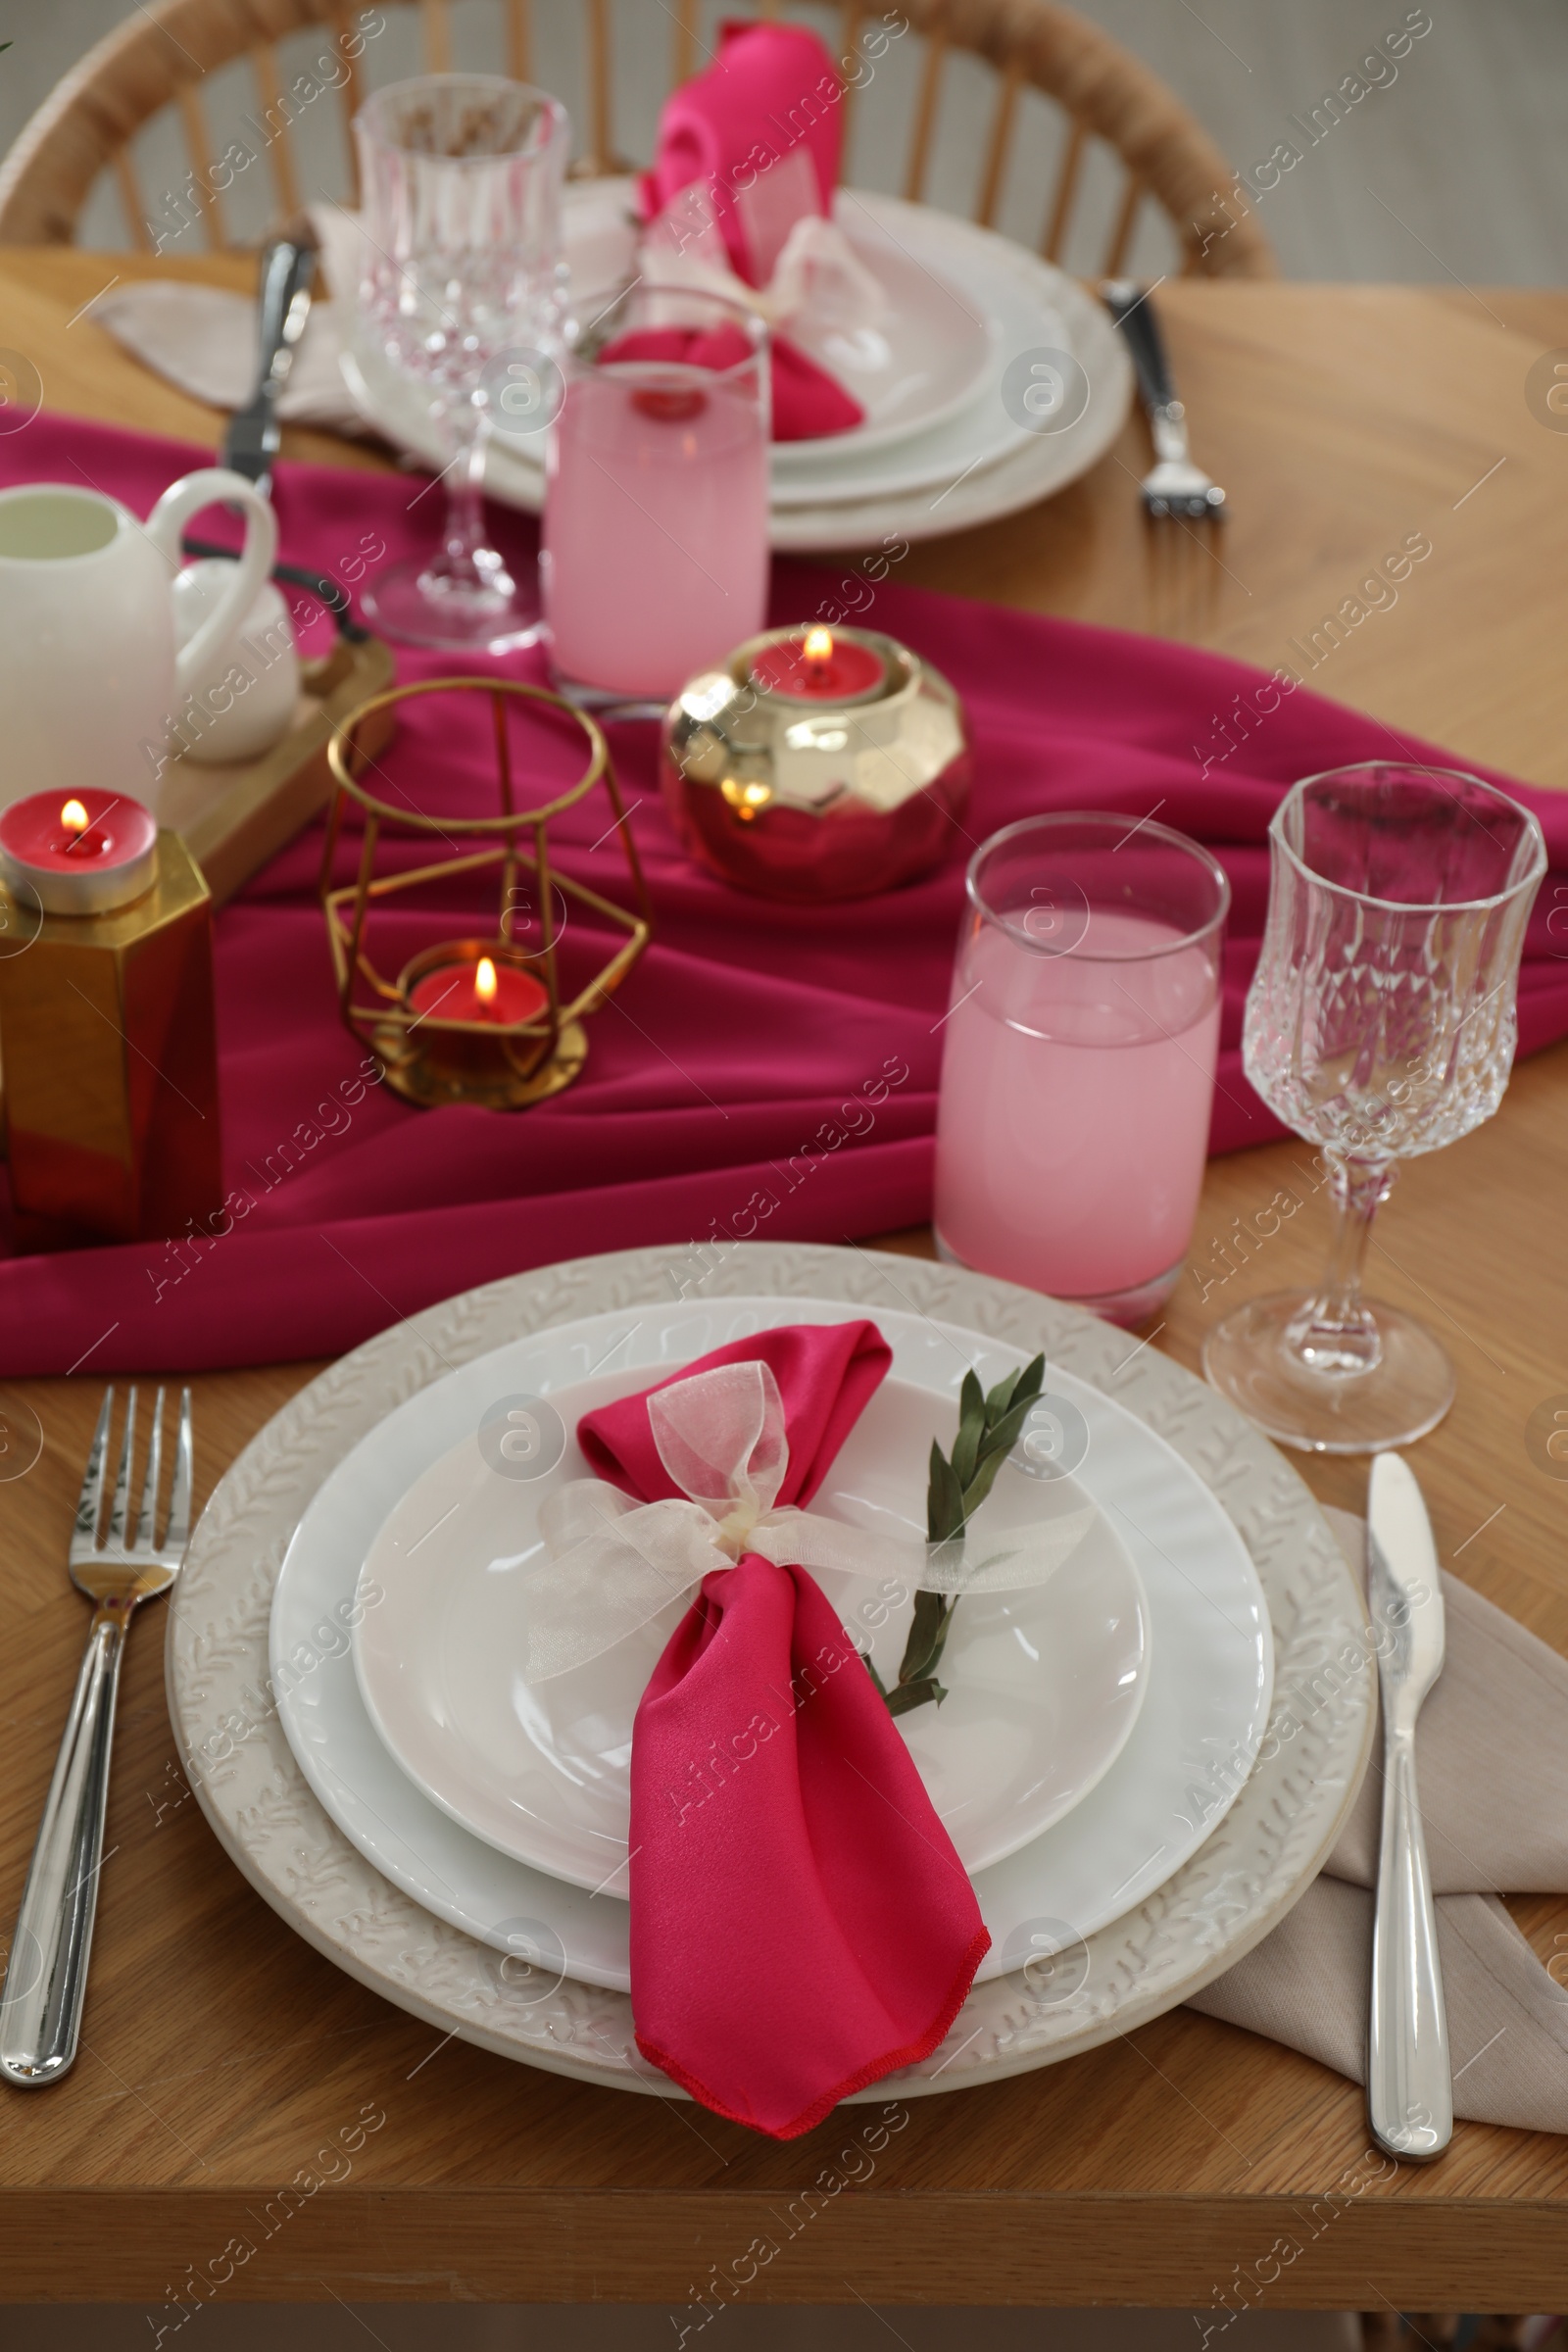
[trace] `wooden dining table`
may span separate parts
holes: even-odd
[[[289,1930],[224,1858],[186,1785],[165,1703],[159,1618],[134,1630],[122,1703],[84,2041],[75,2071],[56,2087],[0,2100],[0,2276],[6,2300],[425,2299],[668,2305],[676,2344],[710,2322],[719,2272],[744,2303],[1167,2306],[1225,2317],[1237,2305],[1522,2312],[1555,2307],[1568,2281],[1568,2139],[1462,2122],[1441,2160],[1374,2179],[1361,2090],[1316,2062],[1184,2009],[1042,2072],[902,2104],[903,2122],[747,2284],[732,2283],[747,2247],[860,2139],[861,2108],[779,2146],[682,2102],[584,2086],[440,2035],[341,1974]],[[1089,476],[1029,513],[912,549],[900,576],[956,593],[1190,642],[1274,668],[1411,532],[1432,543],[1396,600],[1340,631],[1309,682],[1375,718],[1544,786],[1568,787],[1568,432],[1542,396],[1558,346],[1568,360],[1568,293],[1181,280],[1157,294],[1200,456],[1230,494],[1222,530],[1146,522],[1136,492],[1149,448],[1138,416]],[[1526,1440],[1533,1412],[1568,1393],[1568,1046],[1521,1063],[1496,1117],[1462,1142],[1406,1167],[1371,1243],[1375,1290],[1430,1322],[1456,1363],[1458,1396],[1445,1423],[1412,1450],[1446,1564],[1568,1653],[1568,1473]],[[85,1630],[63,1565],[101,1382],[85,1374],[0,1389],[0,1433],[37,1414],[42,1457],[0,1490],[0,1927],[13,1919]],[[179,264],[64,249],[0,253],[0,342],[32,363],[48,409],[216,444],[223,420],[125,357],[88,307],[108,282],[161,269],[243,287],[252,265],[236,256]],[[1250,1292],[1305,1282],[1327,1234],[1304,1213],[1255,1250],[1234,1245],[1288,1176],[1294,1147],[1281,1143],[1210,1161],[1187,1272],[1151,1341],[1195,1367],[1204,1329]],[[316,1365],[302,1363],[197,1376],[198,1500]],[[325,2185],[263,2242],[253,2216],[369,2108],[384,2118]],[[1554,1978],[1568,1987],[1568,1894],[1511,1900],[1512,1914]],[[1320,1500],[1361,1508],[1366,1463],[1294,1457]],[[283,453],[358,466],[392,463],[376,446],[291,430]],[[879,1247],[929,1252],[919,1233],[880,1237]],[[1299,2247],[1287,2271],[1266,2259],[1281,2236]]]

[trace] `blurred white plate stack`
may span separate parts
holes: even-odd
[[[1131,365],[1102,306],[1076,280],[1007,239],[953,216],[871,192],[845,189],[836,200],[836,216],[858,257],[883,282],[890,306],[879,325],[828,336],[808,348],[867,411],[860,427],[830,438],[774,445],[771,543],[776,550],[806,552],[940,536],[1029,507],[1078,477],[1103,456],[1119,432],[1133,395]],[[622,178],[578,183],[566,192],[566,252],[575,298],[615,288],[635,268],[634,181]],[[345,380],[365,418],[395,444],[439,467],[446,460],[428,390],[356,338],[342,356]],[[543,462],[520,440],[496,438],[488,451],[487,487],[497,499],[536,513],[543,500]],[[320,207],[332,282],[351,282],[357,271],[355,223]]]

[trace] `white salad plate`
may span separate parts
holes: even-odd
[[[588,1919],[625,1917],[625,1905],[561,1886],[467,1837],[468,1855],[497,1874],[496,1934],[480,1937],[409,1891],[330,1817],[285,1737],[270,1673],[269,1631],[279,1567],[314,1497],[360,1442],[418,1391],[444,1389],[480,1358],[589,1315],[657,1318],[694,1285],[714,1312],[705,1346],[715,1344],[726,1299],[764,1297],[775,1320],[823,1298],[881,1321],[896,1308],[983,1335],[1012,1361],[1045,1348],[1058,1394],[1065,1373],[1145,1425],[1213,1496],[1252,1561],[1266,1600],[1278,1666],[1271,1721],[1250,1768],[1225,1741],[1194,1730],[1178,1808],[1200,1832],[1178,1868],[1166,1853],[1130,1872],[1122,1899],[1098,1930],[1069,1907],[1026,1913],[930,2058],[855,2097],[944,2093],[1033,2070],[1128,2033],[1194,1994],[1260,1942],[1311,1884],[1332,1849],[1365,1774],[1376,1721],[1376,1684],[1360,1591],[1320,1510],[1292,1464],[1216,1394],[1155,1349],[1067,1305],[959,1268],[825,1246],[747,1243],[713,1253],[705,1273],[667,1246],[545,1266],[444,1301],[367,1341],[289,1400],[222,1476],[196,1528],[166,1636],[166,1675],[175,1738],[203,1812],[235,1866],[299,1935],[357,1980],[436,2029],[510,2058],[594,2084],[669,2098],[683,2095],[638,2056],[627,1993],[568,1972],[558,1936],[519,1888],[545,1890]],[[1152,1520],[1145,1553],[1123,1530],[1149,1589],[1153,1659],[1149,1695],[1127,1747],[1099,1788],[1051,1832],[979,1880],[982,1904],[997,1933],[991,1886],[1085,1824],[1150,1737],[1177,1742],[1180,1721],[1165,1713],[1160,1610],[1151,1560],[1178,1558],[1168,1528]],[[332,1674],[358,1699],[342,1618],[323,1616],[302,1641],[297,1696]],[[364,1740],[437,1836],[466,1838],[392,1766],[360,1707]],[[1206,1599],[1212,1641],[1230,1649],[1244,1629]],[[400,1474],[372,1516],[368,1538],[418,1462]],[[1070,1956],[1042,1970],[1038,1956],[1054,1949]],[[338,1596],[352,1614],[352,1579]]]
[[[531,1687],[525,1681],[532,1574],[549,1558],[539,1526],[544,1501],[570,1481],[595,1477],[574,1436],[581,1415],[650,1386],[649,1369],[629,1367],[563,1387],[545,1373],[543,1389],[564,1429],[565,1452],[539,1477],[521,1479],[470,1430],[410,1486],[372,1538],[358,1583],[354,1654],[362,1697],[387,1750],[418,1788],[456,1821],[520,1861],[588,1889],[626,1895],[633,1719],[645,1686],[692,1594],[676,1598],[639,1631],[579,1667]],[[1070,1477],[1044,1481],[1007,1462],[972,1527],[971,1559],[1013,1527],[1051,1520],[1069,1551],[1049,1582],[1034,1589],[966,1597],[956,1611],[940,1673],[949,1696],[896,1719],[935,1807],[970,1873],[1003,1859],[1067,1814],[1102,1778],[1130,1738],[1147,1687],[1148,1614],[1138,1571],[1110,1523]],[[918,1544],[924,1539],[927,1467],[933,1440],[950,1453],[958,1422],[944,1364],[942,1390],[890,1376],[868,1400],[810,1507],[815,1514]],[[821,1575],[817,1581],[889,1688],[896,1680],[912,1613],[911,1593],[891,1605],[883,1576]],[[655,1339],[661,1365],[681,1325],[711,1320],[703,1308],[664,1315]],[[487,1406],[518,1384],[503,1350]],[[376,1472],[350,1461],[336,1476],[372,1483]],[[413,1427],[426,1418],[416,1399],[393,1419]],[[834,1308],[811,1306],[794,1320],[840,1320]],[[620,1337],[599,1325],[581,1336],[600,1347]],[[759,1317],[777,1322],[777,1309],[757,1301]]]
[[[958,280],[913,253],[860,199],[841,190],[835,204],[836,219],[858,260],[878,278],[888,299],[886,312],[877,323],[814,331],[791,326],[788,338],[838,380],[864,410],[864,421],[845,434],[772,444],[772,467],[776,481],[813,472],[819,457],[844,449],[861,464],[898,447],[911,435],[939,429],[964,410],[995,373],[996,320],[968,296]]]
[[[572,1389],[614,1352],[637,1387],[712,1347],[781,1320],[844,1320],[864,1309],[822,1298],[723,1298],[672,1301],[563,1324],[463,1366],[388,1414],[322,1484],[294,1531],[272,1603],[270,1669],[282,1726],[321,1805],[367,1858],[418,1901],[481,1940],[504,1949],[519,1919],[534,1922],[570,1976],[623,1989],[630,1983],[623,1873],[591,1897],[565,1882],[505,1856],[437,1807],[396,1764],[372,1725],[355,1676],[346,1626],[368,1626],[383,1604],[357,1605],[359,1571],[397,1498],[456,1446],[468,1442],[483,1412],[502,1397]],[[1272,1645],[1255,1571],[1234,1527],[1203,1481],[1130,1411],[1052,1362],[1049,1390],[1082,1416],[1089,1448],[1075,1481],[1104,1510],[1135,1561],[1147,1594],[1151,1659],[1147,1694],[1124,1749],[1100,1784],[1056,1825],[974,1878],[993,1946],[980,1976],[1005,1974],[1044,1919],[1089,1935],[1155,1887],[1208,1837],[1240,1788],[1267,1714]],[[894,1350],[894,1375],[952,1402],[971,1362],[988,1384],[1028,1353],[943,1324],[901,1303],[876,1306],[875,1321]]]
[[[812,551],[901,535],[914,542],[1014,511],[1057,490],[1097,463],[1118,434],[1132,397],[1131,363],[1102,306],[1075,279],[1011,241],[955,216],[868,191],[840,190],[835,212],[857,251],[883,278],[921,337],[947,317],[955,352],[950,374],[885,320],[876,340],[903,353],[886,397],[905,414],[817,441],[773,445],[771,543],[777,550]],[[345,381],[366,418],[394,443],[438,468],[448,461],[430,388],[394,368],[382,355],[356,339],[341,355]],[[626,181],[586,182],[566,192],[566,250],[574,280],[602,285],[624,273],[633,249]],[[1035,355],[1065,358],[1081,370],[1086,405],[1058,430],[1037,430],[1025,422],[1007,369]],[[544,502],[543,455],[517,439],[496,438],[486,452],[486,488],[501,501],[537,513]],[[851,346],[835,360],[824,344],[817,355],[863,398],[843,362]],[[973,325],[959,330],[944,307],[952,302]]]

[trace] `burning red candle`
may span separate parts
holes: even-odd
[[[497,964],[489,956],[480,956],[475,963],[461,959],[439,965],[419,977],[408,991],[408,1000],[415,1012],[446,1020],[482,1021],[505,1027],[528,1020],[548,1008],[548,991],[531,973],[505,962]]]
[[[758,688],[783,698],[810,702],[850,703],[864,700],[881,690],[888,674],[885,662],[871,647],[853,635],[836,637],[827,627],[814,627],[778,640],[762,649],[752,663],[752,681]]]
[[[138,898],[151,886],[155,872],[157,829],[153,816],[140,803],[110,791],[84,788],[73,794],[37,793],[21,800],[0,813],[0,874],[24,902],[33,893],[46,913],[82,915],[114,909]]]

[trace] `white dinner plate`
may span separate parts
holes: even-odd
[[[399,1884],[398,1838],[384,1834],[380,1865],[329,1816],[285,1736],[270,1673],[269,1625],[280,1564],[307,1509],[340,1463],[416,1391],[456,1391],[453,1375],[505,1348],[526,1350],[567,1320],[600,1313],[659,1322],[674,1295],[709,1300],[711,1344],[730,1301],[764,1295],[772,1321],[829,1298],[851,1314],[909,1311],[986,1335],[999,1365],[1047,1348],[1057,1394],[1112,1400],[1157,1437],[1145,1481],[1124,1489],[1124,1508],[1147,1532],[1124,1530],[1149,1591],[1155,1659],[1165,1660],[1160,1594],[1185,1584],[1186,1514],[1152,1515],[1175,1495],[1165,1466],[1172,1450],[1215,1498],[1258,1570],[1279,1658],[1273,1716],[1250,1773],[1228,1746],[1215,1713],[1182,1716],[1183,1677],[1154,1674],[1133,1740],[1100,1788],[1062,1823],[980,1881],[980,1900],[999,1944],[938,2050],[855,2100],[945,2094],[1030,2072],[1126,2034],[1193,1995],[1257,1944],[1309,1886],[1340,1836],[1367,1768],[1376,1723],[1376,1675],[1357,1582],[1295,1466],[1196,1375],[1081,1310],[963,1269],[856,1249],[754,1241],[695,1253],[655,1246],[542,1267],[447,1299],[373,1336],[292,1397],[225,1471],[198,1522],[166,1633],[166,1675],[174,1735],[198,1803],[226,1855],[295,1933],[352,1978],[447,2035],[572,2080],[667,2100],[685,2095],[639,2057],[627,1993],[566,1971],[571,1950],[530,1900],[533,1888],[594,1920],[625,1918],[625,1906],[525,1871],[452,1825],[389,1763],[360,1705],[341,1619],[301,1611],[303,1687],[334,1674],[350,1695],[410,1842],[402,1860],[437,1882],[428,1903]],[[1100,1930],[1064,1902],[1093,1854],[1063,1869],[1060,1842],[1082,1835],[1146,1741],[1188,1768],[1169,1804],[1173,1821],[1211,1830],[1168,1877],[1164,1855],[1129,1872],[1126,1891]],[[488,1918],[511,1932],[466,1933],[429,1835],[466,1842],[465,1870],[506,1874]],[[992,1890],[1036,1851],[1056,1857],[1039,1902],[1008,1937]],[[1220,1546],[1195,1562],[1212,1644],[1232,1645]],[[1090,1461],[1111,1444],[1112,1425],[1094,1421]],[[389,1496],[422,1465],[392,1463]],[[1067,1959],[1042,1970],[1036,1955],[1065,1945]],[[1205,1675],[1202,1650],[1187,1653],[1185,1676]],[[387,1507],[371,1497],[365,1542]]]
[[[296,1527],[272,1596],[270,1649],[280,1724],[324,1810],[373,1864],[425,1907],[503,1950],[518,1919],[540,1923],[575,1979],[623,1989],[629,1983],[626,1906],[609,1889],[595,1897],[500,1853],[435,1806],[396,1765],[369,1723],[343,1628],[353,1616],[358,1571],[389,1510],[422,1473],[468,1437],[496,1399],[520,1393],[545,1396],[604,1371],[606,1358],[648,1381],[698,1353],[781,1320],[841,1321],[862,1310],[822,1298],[677,1300],[561,1325],[466,1364],[390,1410],[322,1483]],[[1087,1936],[1139,1902],[1194,1853],[1224,1816],[1255,1751],[1270,1701],[1273,1644],[1256,1573],[1232,1522],[1202,1480],[1130,1411],[1053,1364],[1047,1388],[1081,1417],[1088,1449],[1075,1477],[1116,1527],[1144,1581],[1151,1634],[1148,1692],[1125,1748],[1094,1791],[1051,1829],[974,1879],[993,1943],[981,1980],[1014,1969],[1043,1919]],[[913,1312],[877,1305],[874,1318],[894,1351],[894,1376],[952,1400],[971,1363],[988,1386],[1027,1353]]]
[[[692,1594],[676,1598],[639,1631],[580,1667],[531,1687],[521,1679],[529,1644],[530,1574],[547,1559],[539,1514],[549,1494],[595,1474],[574,1435],[582,1415],[649,1386],[647,1372],[624,1369],[549,1392],[566,1449],[540,1478],[521,1479],[471,1431],[410,1486],[377,1531],[360,1571],[354,1651],[362,1697],[385,1745],[413,1782],[456,1821],[517,1859],[585,1888],[626,1894],[633,1720],[644,1689]],[[1007,1462],[973,1526],[971,1558],[1008,1529],[1050,1519],[1073,1547],[1049,1583],[1031,1590],[968,1596],[955,1614],[941,1671],[949,1695],[896,1720],[964,1867],[972,1873],[1001,1860],[1068,1813],[1103,1777],[1130,1737],[1147,1687],[1148,1620],[1139,1574],[1111,1525],[1070,1477],[1043,1481]],[[870,1396],[810,1508],[819,1515],[919,1544],[924,1539],[927,1467],[933,1441],[950,1454],[957,1427],[956,1399],[892,1377]],[[889,1688],[896,1680],[912,1614],[912,1594],[890,1606],[881,1580],[823,1574],[818,1581]]]
[[[1133,392],[1130,363],[1102,306],[1072,277],[1009,240],[954,216],[867,191],[842,191],[838,215],[867,257],[890,250],[927,285],[958,286],[984,324],[990,356],[966,394],[936,423],[911,416],[897,433],[866,442],[866,429],[808,443],[774,445],[772,547],[807,552],[901,536],[912,542],[968,526],[1052,495],[1099,461],[1120,431]],[[357,345],[342,354],[344,377],[361,412],[388,438],[438,468],[448,462],[427,387],[396,370],[379,353]],[[632,246],[624,218],[626,181],[568,190],[568,250],[579,275],[612,277]],[[1006,369],[1034,355],[1064,355],[1081,372],[1086,405],[1058,430],[1036,430],[1025,424]],[[537,513],[543,502],[543,464],[518,444],[495,440],[486,453],[486,486],[502,502]]]

